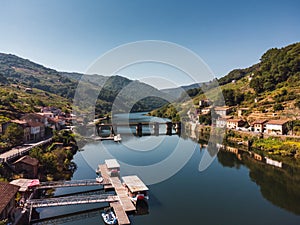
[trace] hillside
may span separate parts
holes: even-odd
[[[171,88],[163,89],[159,90],[161,91],[168,94],[173,96],[177,98],[181,97],[181,96],[185,90],[186,91],[193,89],[198,89],[200,88],[202,84],[200,83],[193,83],[195,84],[181,86],[176,88]]]
[[[112,76],[110,77],[98,75],[93,75],[83,76],[83,74],[75,73],[60,72],[43,66],[11,54],[6,54],[0,53],[0,89],[1,95],[0,110],[0,115],[4,115],[13,118],[17,117],[18,115],[26,112],[37,111],[39,106],[48,105],[57,105],[63,108],[70,110],[70,106],[77,88],[79,81],[87,91],[82,95],[82,100],[87,101],[91,93],[99,95],[96,105],[96,112],[99,114],[104,114],[111,111],[112,104],[119,92],[131,83],[135,83],[135,87],[138,91],[138,96],[142,96],[143,90],[147,90],[154,94],[162,97],[162,99],[150,97],[143,99],[135,104],[133,111],[145,111],[152,110],[166,104],[166,100],[161,100],[165,97],[160,91],[146,84],[130,80],[121,76]],[[135,90],[131,90],[133,91],[122,97],[122,103],[126,105],[133,105],[133,101],[132,96],[137,94]],[[34,93],[26,93],[26,88],[32,89]],[[83,108],[82,111],[87,110]]]
[[[46,106],[56,106],[60,108],[65,112],[71,112],[71,103],[64,98],[60,96],[47,92],[34,88],[29,91],[24,86],[20,85],[0,85],[0,124],[9,120],[9,119],[13,119],[20,118],[24,113],[39,112],[41,107]]]
[[[225,76],[219,79],[218,82],[222,90],[225,102],[228,106],[249,108],[247,114],[249,119],[259,118],[269,114],[275,115],[279,118],[296,118],[300,116],[299,107],[300,109],[300,43],[295,43],[280,49],[272,48],[262,55],[259,63],[244,69],[235,69]],[[162,115],[171,118],[175,115],[178,117],[179,112],[175,112],[165,107],[151,113],[154,115]],[[199,89],[199,93],[193,98],[193,102],[197,107],[199,100],[207,98]],[[216,88],[205,85],[206,90],[208,90],[209,96],[213,96]],[[215,105],[221,105],[221,102],[216,95],[213,100]],[[180,105],[188,105],[187,102]],[[182,107],[182,111],[186,107]]]

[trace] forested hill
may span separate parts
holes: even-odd
[[[6,54],[0,53],[0,84],[12,84],[21,85],[28,88],[34,88],[55,94],[67,98],[72,98],[78,83],[75,80],[62,76],[58,71],[44,67],[44,66],[34,63],[30,61],[11,54]]]
[[[110,112],[113,101],[121,90],[133,82],[135,88],[141,93],[145,90],[151,90],[150,92],[157,95],[162,95],[163,93],[156,89],[146,84],[130,80],[121,76],[109,76],[95,75],[83,76],[83,74],[75,73],[60,72],[43,66],[11,54],[0,53],[0,90],[3,100],[7,104],[6,106],[0,105],[3,109],[2,113],[17,116],[14,111],[19,113],[38,110],[34,106],[44,105],[53,105],[53,101],[47,100],[47,96],[57,96],[58,102],[65,102],[65,105],[70,105],[73,99],[79,80],[84,87],[91,92],[99,93],[98,98],[96,112],[102,114]],[[166,101],[158,98],[149,97],[137,102],[134,107],[133,111],[145,111],[154,109],[160,107],[166,103]],[[122,98],[124,104],[131,105],[133,100],[130,95],[137,95],[134,91],[128,95]],[[5,92],[14,96],[19,95],[18,104],[11,104],[11,98],[6,99]],[[24,91],[27,87],[33,90],[33,94],[29,95]],[[40,97],[34,95],[38,92]],[[88,98],[88,92],[84,97]],[[22,102],[26,103],[23,108]]]
[[[300,43],[296,43],[279,49],[277,48],[273,48],[264,53],[261,58],[259,63],[249,68],[240,70],[235,70],[219,80],[222,88],[226,104],[230,106],[236,106],[241,105],[255,108],[259,110],[270,110],[273,106],[273,111],[298,107],[300,99]]]
[[[260,62],[248,68],[242,69],[235,69],[225,76],[217,80],[222,90],[225,102],[227,106],[244,107],[249,109],[249,113],[254,112],[276,112],[282,115],[289,115],[291,116],[299,114],[297,110],[300,109],[300,43],[295,43],[282,48],[274,48],[270,49],[263,54],[260,60]],[[165,106],[165,107],[152,113],[154,115],[158,113],[167,117],[174,117],[174,111]],[[198,94],[193,93],[192,97],[194,105],[198,105],[199,100],[207,98],[199,88]],[[213,92],[215,87],[210,85],[209,82],[202,86],[207,91]],[[218,101],[218,99],[213,99],[216,105],[222,104],[222,101]],[[172,112],[172,116],[169,112]]]
[[[294,81],[298,82],[300,77],[300,43],[296,43],[280,49],[276,48],[272,48],[262,55],[259,63],[245,69],[237,69],[232,71],[227,75],[219,79],[218,81],[220,85],[224,85],[233,81],[234,80],[239,80],[248,75],[253,76],[250,85],[257,93],[261,93],[267,91],[271,91],[277,88],[284,86],[284,83],[288,81],[290,83]]]

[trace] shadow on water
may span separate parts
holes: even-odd
[[[145,200],[138,200],[136,203],[136,215],[145,215],[149,214],[149,206],[147,201]]]

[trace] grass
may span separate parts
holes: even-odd
[[[300,142],[290,140],[284,141],[283,141],[279,139],[271,138],[267,138],[269,139],[261,139],[254,142],[253,147],[257,148],[268,153],[269,154],[285,156],[292,156],[298,158],[300,154]]]

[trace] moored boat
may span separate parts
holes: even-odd
[[[114,213],[111,209],[110,207],[109,209],[105,210],[101,215],[106,225],[107,224],[117,224],[117,219]]]
[[[116,142],[120,142],[122,139],[120,134],[118,134],[114,136],[114,141]]]
[[[98,183],[102,183],[103,181],[103,177],[98,176],[97,178],[96,176],[96,180]]]

